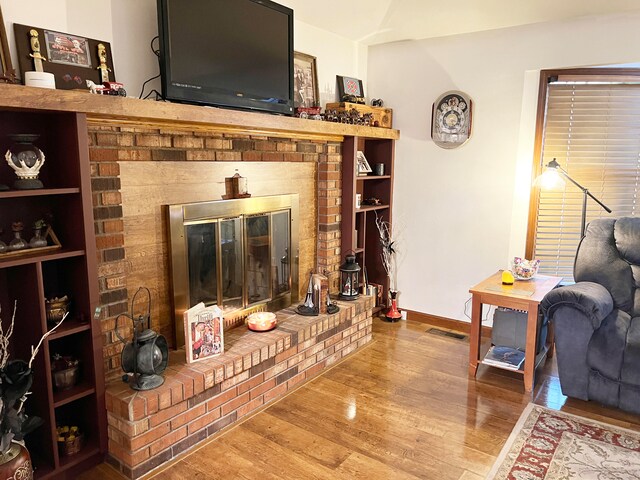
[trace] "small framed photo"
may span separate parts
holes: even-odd
[[[365,156],[363,151],[357,151],[357,171],[358,175],[366,175],[372,172],[372,169]]]
[[[46,30],[44,30],[44,38],[49,62],[57,63],[65,65],[76,66],[87,68],[91,68],[92,66],[88,40],[85,38],[68,34]]]
[[[317,72],[316,57],[299,52],[294,52],[294,105],[296,108],[303,107],[301,108],[319,107],[319,93]]]
[[[338,76],[337,77],[338,93],[338,97],[341,101],[345,95],[350,95],[361,98],[365,96],[362,81],[358,79],[350,77]]]

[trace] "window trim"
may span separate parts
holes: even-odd
[[[535,129],[530,196],[525,253],[525,258],[532,258],[535,246],[535,241],[537,234],[538,212],[540,193],[540,188],[534,185],[534,180],[543,172],[541,163],[546,114],[546,108],[549,83],[552,78],[562,76],[602,76],[605,72],[607,77],[626,77],[637,78],[640,82],[640,68],[572,68],[570,69],[559,69],[541,70],[539,82]]]

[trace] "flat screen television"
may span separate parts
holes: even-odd
[[[163,98],[172,101],[254,110],[290,115],[294,112],[293,87],[293,10],[268,0],[158,0],[158,11],[160,46],[160,64]]]

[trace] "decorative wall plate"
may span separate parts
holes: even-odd
[[[458,91],[448,91],[441,95],[434,103],[432,109],[432,128],[431,133],[433,141],[440,147],[448,149],[456,148],[464,144],[469,138],[471,134],[472,114],[472,101],[468,94]]]

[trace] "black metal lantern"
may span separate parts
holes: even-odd
[[[134,296],[131,303],[131,315],[122,314],[116,318],[115,334],[125,345],[121,355],[122,368],[127,373],[123,377],[124,382],[129,382],[132,389],[137,390],[149,390],[164,384],[164,379],[160,374],[166,369],[168,362],[168,345],[164,336],[158,334],[150,328],[150,293],[148,289],[141,287]],[[118,334],[118,321],[121,316],[128,318],[133,322],[133,340],[128,343]],[[147,313],[134,317],[133,309],[136,297],[143,288],[149,296]]]
[[[355,300],[359,295],[359,275],[361,268],[356,262],[356,258],[355,254],[347,254],[345,258],[345,263],[340,266],[340,299],[345,300]]]

